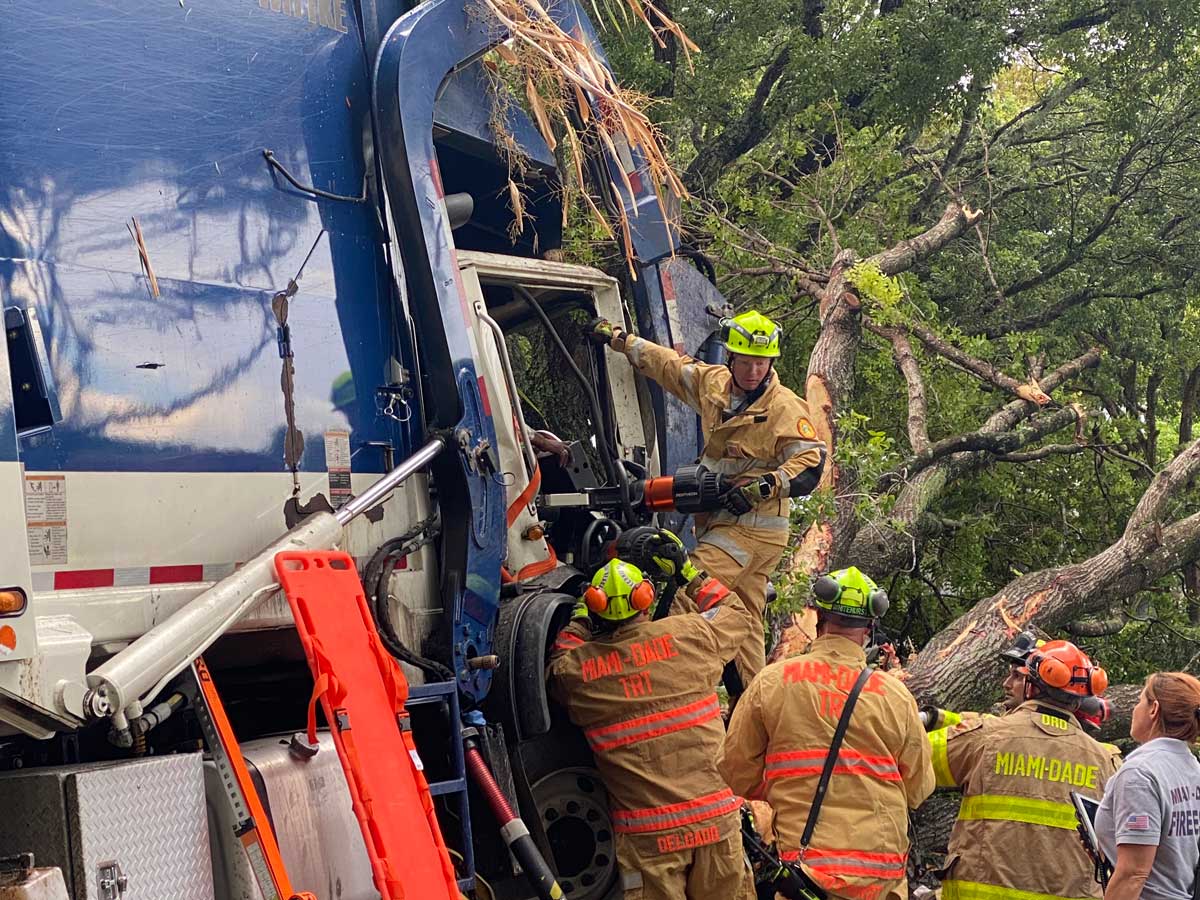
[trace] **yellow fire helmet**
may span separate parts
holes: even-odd
[[[818,608],[851,618],[869,620],[881,617],[886,613],[889,605],[887,594],[871,578],[860,571],[857,567],[852,566],[820,577],[813,584],[813,604]]]
[[[772,320],[755,310],[751,310],[725,320],[723,330],[724,346],[730,353],[748,356],[775,358],[780,357],[780,346],[781,330]]]
[[[653,605],[656,595],[654,586],[636,566],[614,558],[595,573],[590,585],[585,591],[582,598],[590,612],[603,619],[613,622],[621,622],[632,618],[649,609]]]

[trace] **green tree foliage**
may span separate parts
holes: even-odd
[[[1168,0],[1029,0],[1020,4],[953,0],[726,0],[685,6],[674,0],[667,10],[703,49],[692,70],[675,44],[653,49],[635,29],[611,26],[605,40],[619,77],[658,99],[652,110],[695,197],[688,210],[691,235],[718,263],[722,288],[738,308],[754,306],[784,321],[788,342],[779,371],[801,390],[819,328],[818,302],[838,252],[849,248],[860,261],[928,230],[951,200],[983,214],[954,241],[894,277],[860,263],[849,274],[866,324],[908,333],[923,384],[929,442],[975,432],[1014,395],[1004,384],[1034,382],[1094,346],[1101,350],[1101,364],[1068,379],[1028,424],[1076,403],[1086,418],[1005,451],[979,451],[973,464],[929,488],[936,495],[912,522],[896,518],[906,459],[918,455],[909,431],[910,407],[890,340],[867,326],[858,347],[849,407],[835,410],[839,465],[850,471],[859,535],[875,530],[907,544],[904,563],[873,575],[888,584],[894,600],[887,626],[919,648],[966,610],[1020,575],[1087,559],[1118,539],[1153,476],[1196,436],[1192,425],[1200,380],[1200,245],[1200,6]],[[1116,636],[1081,636],[1080,643],[1102,654],[1120,679],[1192,661],[1198,575],[1187,562],[1097,617],[1136,620]],[[1197,510],[1198,493],[1186,484],[1167,501],[1164,522]],[[994,374],[969,372],[944,351],[946,345]]]

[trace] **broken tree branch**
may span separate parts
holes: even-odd
[[[996,462],[1017,463],[1026,463],[1040,460],[1059,455],[1072,455],[1092,449],[1089,445],[1078,443],[1070,444],[1054,444],[1041,447],[1028,451],[1001,454],[996,457]]]
[[[993,363],[972,356],[937,335],[933,331],[915,323],[906,323],[896,327],[905,329],[931,350],[960,368],[999,388],[1024,400],[1043,406],[1047,405],[1050,401],[1049,395],[1045,393],[1034,378],[1025,383],[1020,382],[1005,373]]]
[[[926,451],[930,445],[927,428],[927,405],[923,380],[920,369],[907,336],[899,329],[887,329],[868,324],[867,328],[891,341],[895,360],[906,382],[908,391],[908,409],[907,426],[909,442],[914,454]]]
[[[1186,474],[1200,466],[1200,441],[1191,445],[1156,478],[1141,499],[1119,540],[1085,561],[1022,575],[973,607],[935,637],[906,669],[909,688],[919,696],[936,696],[939,700],[960,703],[976,697],[989,669],[1000,670],[995,656],[1014,632],[1034,623],[1048,630],[1099,611],[1152,586],[1159,578],[1200,557],[1200,512],[1166,525],[1159,520],[1168,502],[1187,486]]]
[[[946,207],[939,221],[920,235],[899,242],[889,249],[873,255],[866,261],[875,263],[883,274],[892,276],[908,270],[920,260],[940,250],[959,236],[982,217],[982,212],[952,201]]]
[[[1168,502],[1200,472],[1200,441],[1196,441],[1177,455],[1164,469],[1159,472],[1143,494],[1128,521],[1125,530],[1126,535],[1147,524],[1160,522]]]
[[[910,479],[942,458],[958,453],[983,451],[997,456],[1011,453],[1063,428],[1076,423],[1082,414],[1080,408],[1071,405],[1034,419],[1022,427],[1004,432],[988,432],[983,430],[951,437],[933,443],[923,452],[916,454],[897,469],[882,476],[876,486],[876,491],[883,491],[899,481]]]

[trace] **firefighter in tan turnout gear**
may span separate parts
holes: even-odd
[[[692,555],[694,562],[734,590],[758,620],[764,616],[768,579],[788,546],[789,498],[808,495],[819,481],[826,450],[813,425],[806,403],[780,382],[772,367],[780,352],[780,329],[774,322],[754,310],[725,321],[724,345],[729,354],[727,366],[706,364],[630,334],[602,319],[593,324],[594,333],[626,356],[637,369],[699,413],[705,442],[701,463],[729,479],[730,488],[721,496],[722,510],[696,516],[697,547]],[[743,687],[766,665],[762,629],[755,629],[745,640],[735,660]]]
[[[1076,817],[1070,795],[1072,790],[1099,801],[1107,781],[1120,763],[1117,748],[1099,743],[1086,734],[1075,713],[1082,700],[1099,696],[1107,687],[1107,676],[1082,651],[1067,641],[1051,641],[1036,646],[1016,672],[1024,678],[1024,702],[1006,716],[977,718],[930,734],[938,786],[959,788],[964,798],[951,836],[943,879],[943,900],[1050,900],[1102,896],[1093,876],[1093,865],[1076,836]]]
[[[808,847],[802,841],[817,787],[851,690],[867,667],[863,646],[873,621],[887,609],[887,594],[853,566],[818,579],[813,588],[819,632],[809,651],[771,664],[757,676],[734,710],[718,768],[734,792],[749,797],[766,799],[774,810],[777,845],[782,859],[799,863],[806,874],[832,897],[875,900],[907,897],[908,813],[928,797],[934,787],[929,746],[914,699],[901,682],[883,672],[871,671],[851,712]]]
[[[735,593],[691,565],[679,543],[677,560],[688,593],[699,612],[651,620],[648,614],[655,602],[655,587],[635,565],[615,559],[596,572],[583,598],[591,618],[590,628],[567,627],[557,637],[550,668],[551,690],[586,736],[609,794],[625,900],[719,900],[753,897],[753,886],[741,846],[739,810],[741,803],[717,773],[716,759],[724,733],[716,687],[723,669],[751,630],[758,628]],[[675,564],[661,559],[667,574],[675,574]]]

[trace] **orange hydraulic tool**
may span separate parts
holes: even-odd
[[[293,891],[270,821],[262,805],[210,674],[202,658],[197,658],[191,666],[200,689],[194,706],[208,746],[218,770],[227,798],[233,807],[236,833],[246,852],[263,900],[318,900],[313,893]]]

